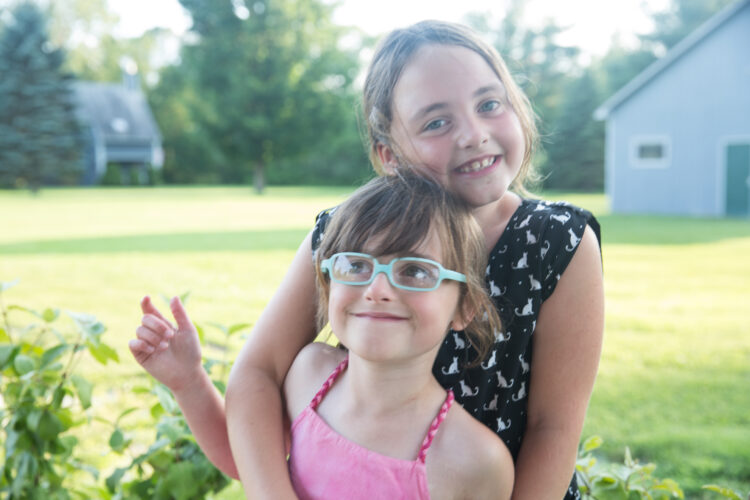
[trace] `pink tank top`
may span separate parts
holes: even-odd
[[[332,429],[315,411],[318,406],[340,373],[347,369],[348,357],[331,374],[311,402],[293,422],[291,428],[291,446],[289,462],[290,474],[293,486],[300,500],[348,500],[355,499],[382,500],[426,500],[430,498],[427,485],[425,462],[426,453],[454,400],[454,393],[449,390],[440,411],[431,424],[422,444],[416,460],[411,461],[385,456],[365,448],[345,438]]]

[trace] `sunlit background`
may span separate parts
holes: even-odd
[[[208,498],[244,498],[237,481],[227,487],[195,450],[166,397],[132,360],[126,345],[140,319],[139,298],[148,293],[163,308],[163,297],[186,294],[192,318],[203,327],[205,353],[219,387],[252,324],[268,301],[319,211],[336,205],[373,173],[363,145],[358,107],[362,78],[377,39],[390,30],[428,18],[468,23],[502,54],[538,114],[542,145],[533,162],[543,177],[534,192],[550,200],[564,199],[594,212],[601,224],[607,306],[604,351],[583,437],[600,436],[604,445],[594,450],[602,480],[623,483],[627,474],[655,494],[679,483],[688,499],[720,498],[702,486],[714,483],[737,490],[741,499],[750,491],[750,258],[750,49],[750,0],[501,0],[495,1],[319,0],[37,0],[16,19],[18,0],[0,0],[0,387],[0,446],[6,455],[0,482],[0,497],[5,495],[32,452],[41,426],[56,452],[37,455],[63,472],[62,484],[82,498],[111,498],[119,490],[128,498],[153,498],[157,483],[180,498],[201,498],[197,485],[222,491]],[[89,312],[102,322],[83,325],[89,342],[71,366],[85,380],[65,395],[60,423],[80,444],[56,443],[57,422],[42,411],[53,397],[33,403],[14,400],[20,382],[36,382],[39,393],[54,387],[53,363],[42,377],[32,377],[34,362],[59,341],[67,346],[56,354],[71,354],[81,332],[65,311]],[[23,350],[27,358],[11,367],[9,360]],[[20,439],[22,425],[34,428]]]

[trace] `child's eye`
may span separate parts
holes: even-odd
[[[415,264],[411,264],[405,267],[402,271],[402,275],[414,279],[422,280],[428,277],[430,274],[429,270],[419,265]]]
[[[500,108],[501,107],[501,103],[499,101],[495,100],[484,101],[480,106],[479,109],[480,112],[489,112],[494,111]]]
[[[441,128],[446,124],[446,120],[442,119],[437,119],[429,122],[424,128],[425,131],[437,130],[437,129]]]

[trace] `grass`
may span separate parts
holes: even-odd
[[[608,213],[604,196],[551,194],[551,199],[566,199],[595,211],[602,225],[605,281],[607,300],[605,341],[600,369],[583,435],[599,434],[606,441],[601,453],[608,459],[620,461],[627,445],[635,457],[658,464],[656,475],[676,479],[691,498],[701,498],[700,485],[714,482],[746,492],[750,489],[750,324],[747,311],[750,300],[750,224],[749,220],[693,219],[673,217],[617,216]],[[146,379],[130,357],[126,345],[140,319],[138,301],[145,293],[171,295],[191,291],[189,306],[194,321],[225,323],[253,322],[277,286],[298,245],[311,226],[316,212],[339,203],[351,189],[317,188],[272,188],[260,197],[244,187],[43,190],[37,197],[24,192],[0,192],[0,282],[20,278],[20,284],[5,294],[4,301],[36,308],[52,306],[94,314],[108,326],[107,341],[118,350],[122,363],[102,368],[93,363],[81,367],[98,383],[95,396],[100,406],[115,415],[128,406],[140,406],[145,414],[151,402],[131,392]],[[105,450],[107,446],[93,431],[86,444],[93,450]],[[131,425],[147,440],[153,430],[139,429],[137,412]],[[98,457],[105,468],[122,457]],[[236,484],[222,498],[241,497]]]

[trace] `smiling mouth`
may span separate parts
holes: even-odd
[[[469,162],[457,168],[456,171],[460,173],[469,173],[478,171],[488,167],[496,162],[499,156],[490,156],[483,159]]]
[[[385,313],[356,313],[355,316],[359,318],[384,321],[400,321],[405,319],[405,318]]]

